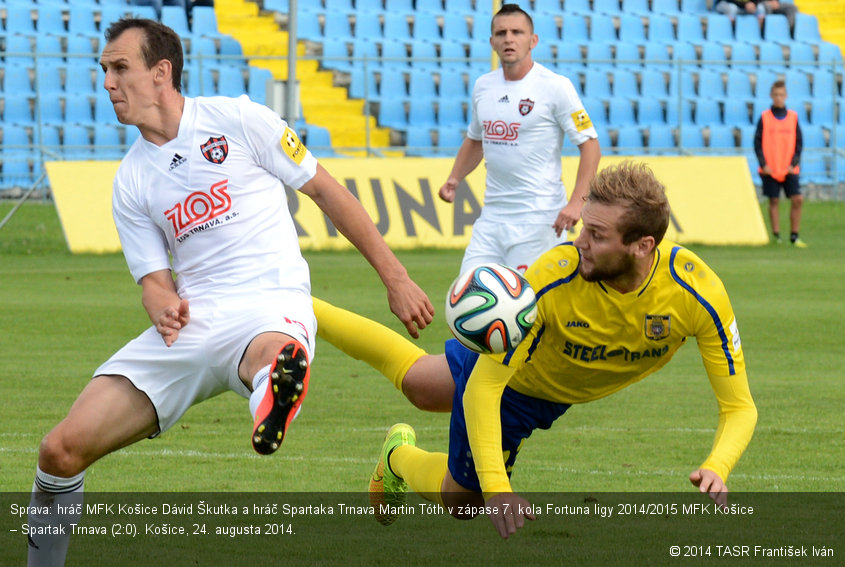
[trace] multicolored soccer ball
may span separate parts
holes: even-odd
[[[455,337],[465,346],[473,351],[486,354],[507,352],[516,347],[528,333],[536,318],[537,311],[535,294],[526,279],[518,272],[501,264],[487,263],[476,267],[460,275],[451,286],[446,300],[445,315],[448,326]]]

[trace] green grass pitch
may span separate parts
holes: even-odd
[[[755,435],[728,482],[733,493],[845,492],[845,388],[843,382],[845,351],[845,206],[840,202],[805,203],[802,237],[811,247],[800,251],[786,244],[757,247],[691,247],[722,276],[737,316],[752,390],[760,415]],[[194,407],[171,431],[108,456],[88,469],[86,492],[216,492],[363,493],[386,428],[401,420],[416,427],[420,447],[446,451],[449,416],[417,411],[379,374],[320,340],[313,367],[309,395],[280,452],[270,457],[260,457],[250,449],[251,420],[246,400],[228,393]],[[140,288],[133,283],[121,255],[69,255],[53,205],[34,203],[23,206],[0,232],[0,474],[0,492],[29,492],[32,482],[40,438],[63,417],[96,366],[149,324],[140,302]],[[691,493],[687,476],[708,454],[715,428],[717,406],[694,344],[689,344],[662,371],[606,399],[573,408],[548,431],[536,432],[522,450],[512,479],[516,491],[528,493]],[[307,253],[315,295],[405,331],[388,310],[383,286],[361,256],[353,252]],[[441,317],[443,297],[459,265],[461,251],[424,250],[397,253],[412,276],[429,294],[439,314],[418,343],[431,352],[440,352],[448,331]],[[464,523],[444,518],[445,529],[481,539],[507,556],[485,519]],[[549,546],[563,535],[535,521],[520,537]],[[416,565],[431,560],[423,553],[408,562]],[[11,203],[0,203],[0,218],[11,209]]]

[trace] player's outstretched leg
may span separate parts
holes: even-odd
[[[271,454],[279,448],[289,425],[296,416],[307,393],[310,374],[307,354],[303,346],[297,340],[292,340],[283,346],[270,369],[270,375],[267,381],[267,390],[256,412],[252,440],[255,451],[261,454]]]
[[[375,519],[383,525],[389,525],[396,520],[398,513],[396,508],[400,507],[405,503],[408,484],[391,470],[389,460],[390,454],[397,448],[404,445],[416,446],[416,437],[414,429],[409,425],[401,423],[392,426],[388,431],[376,466],[369,481],[369,500],[374,509]]]

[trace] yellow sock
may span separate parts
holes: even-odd
[[[313,302],[314,312],[318,322],[318,335],[351,357],[365,362],[387,377],[401,392],[402,383],[407,372],[415,362],[428,353],[386,326],[344,309],[340,308],[314,297]]]
[[[448,456],[444,453],[431,453],[412,445],[401,445],[391,452],[389,465],[393,472],[405,480],[412,490],[428,500],[443,505],[441,490],[442,483],[448,469]]]

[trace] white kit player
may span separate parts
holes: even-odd
[[[110,25],[100,62],[105,72],[105,85],[120,123],[138,126],[141,136],[124,157],[114,182],[113,205],[114,218],[130,271],[142,289],[142,302],[153,325],[99,367],[64,419],[42,439],[28,524],[29,565],[48,566],[64,564],[72,517],[42,512],[46,507],[81,502],[85,470],[98,459],[120,448],[166,431],[194,404],[231,389],[247,399],[254,419],[251,440],[255,450],[265,455],[277,450],[307,391],[317,329],[311,303],[309,269],[299,249],[296,230],[288,208],[285,186],[313,199],[337,227],[370,261],[387,287],[390,306],[414,338],[431,320],[434,311],[426,295],[408,276],[356,199],[321,167],[285,122],[269,109],[241,97],[186,98],[181,95],[182,43],[172,29],[151,20],[123,19]]]
[[[523,271],[539,256],[561,240],[561,236],[578,222],[588,186],[597,171],[600,153],[596,132],[570,80],[553,72],[532,60],[531,51],[538,42],[530,16],[515,4],[505,4],[492,20],[490,44],[501,60],[501,67],[478,78],[472,94],[472,118],[448,179],[438,192],[443,201],[454,202],[458,184],[484,160],[486,168],[486,188],[481,216],[474,223],[470,242],[465,252],[460,272],[485,262],[498,262]],[[568,203],[561,177],[561,152],[564,132],[581,153],[572,198]]]

